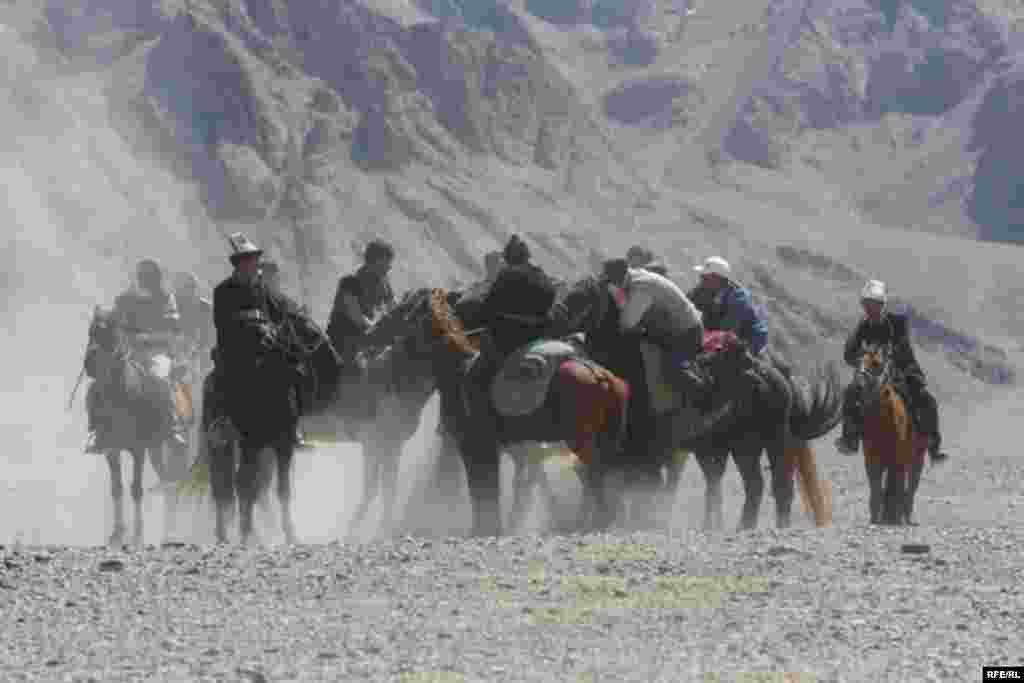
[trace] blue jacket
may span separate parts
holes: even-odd
[[[758,354],[767,346],[768,329],[767,322],[754,305],[750,291],[731,281],[719,292],[713,292],[703,287],[699,286],[690,292],[689,297],[702,314],[704,329],[711,331],[716,330],[731,331],[747,343],[752,354]]]

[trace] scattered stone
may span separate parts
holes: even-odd
[[[925,554],[930,552],[930,545],[924,544],[916,544],[913,543],[909,544],[903,544],[900,549],[902,553],[909,554]]]

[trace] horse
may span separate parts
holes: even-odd
[[[131,492],[134,508],[133,544],[139,545],[143,542],[144,526],[142,507],[144,492],[142,483],[147,457],[157,475],[165,496],[165,533],[170,533],[176,517],[178,500],[173,484],[188,475],[188,449],[180,447],[166,437],[168,430],[164,379],[152,376],[147,369],[144,354],[131,348],[127,334],[119,325],[112,312],[97,306],[90,324],[86,357],[86,369],[93,382],[89,392],[101,392],[103,404],[103,442],[108,446],[104,451],[110,473],[114,520],[108,543],[113,546],[124,545],[126,530],[121,452],[131,453],[133,465]],[[173,383],[175,409],[179,418],[190,419],[192,411],[190,396],[179,366],[172,366],[169,380]]]
[[[419,336],[412,333],[419,327],[427,310],[425,303],[430,295],[430,289],[422,288],[405,293],[401,300],[378,321],[356,367],[343,372],[336,392],[320,409],[303,418],[303,427],[310,433],[326,434],[334,441],[360,443],[364,456],[364,484],[360,500],[349,526],[349,535],[353,536],[363,523],[374,500],[380,499],[382,507],[380,527],[385,534],[393,532],[399,466],[403,446],[416,432],[420,424],[423,410],[436,389],[433,373],[432,347]]]
[[[816,459],[810,444],[833,430],[842,415],[838,374],[833,365],[815,374],[815,382],[804,384],[799,377],[783,372],[770,372],[766,384],[748,385],[745,373],[733,374],[733,390],[746,397],[741,400],[744,407],[732,422],[721,426],[695,443],[691,448],[706,480],[704,529],[719,530],[722,524],[722,480],[731,454],[743,481],[745,497],[738,528],[744,530],[756,528],[764,491],[764,481],[761,468],[761,454],[767,456],[772,475],[772,491],[775,502],[777,528],[788,528],[791,524],[791,513],[794,496],[794,474],[799,473],[801,484],[816,526],[825,527],[831,523],[831,504],[817,470]],[[716,361],[725,367],[742,368],[743,344],[732,350],[717,354]],[[723,375],[730,370],[718,370]]]
[[[856,371],[863,413],[863,451],[870,492],[869,497],[870,523],[875,524],[914,525],[913,513],[914,501],[923,471],[928,441],[927,437],[917,431],[899,386],[900,380],[892,367],[891,346],[864,343],[859,367]]]
[[[468,483],[473,512],[472,535],[477,536],[500,536],[503,528],[500,507],[500,451],[504,446],[528,442],[566,442],[574,456],[573,463],[584,482],[584,506],[592,527],[606,528],[614,515],[610,501],[601,484],[606,457],[616,450],[624,429],[629,390],[624,381],[604,368],[576,354],[557,362],[539,406],[515,415],[501,415],[490,396],[481,396],[476,388],[471,386],[466,369],[479,355],[479,343],[466,333],[443,289],[433,289],[429,301],[429,316],[423,333],[434,345],[434,369],[441,395],[442,426],[449,436],[443,443],[461,456]]]
[[[338,378],[336,356],[326,335],[302,309],[296,308],[286,299],[270,296],[280,318],[279,331],[274,346],[262,360],[257,371],[231,378],[238,385],[226,389],[218,384],[226,378],[215,367],[204,381],[204,406],[210,485],[216,509],[215,535],[219,543],[227,542],[227,524],[234,511],[237,496],[240,540],[244,544],[251,543],[253,535],[253,510],[257,501],[266,495],[275,474],[282,532],[288,545],[297,543],[291,506],[292,472],[296,432],[302,412],[314,409],[323,396],[334,392]],[[269,448],[274,457],[268,461],[263,451]],[[323,370],[309,378],[314,366]],[[241,401],[242,397],[254,399]]]
[[[555,510],[557,501],[543,464],[553,460],[564,468],[576,461],[570,450],[543,441],[504,444],[502,449],[509,458],[513,466],[512,497],[508,528],[514,530],[521,527],[532,502],[534,489],[539,488],[546,499],[549,510]],[[451,292],[448,301],[454,304],[454,313],[460,322],[473,319],[483,300],[483,296],[464,296],[459,292]],[[557,300],[562,301],[571,291],[571,282],[555,279]],[[572,520],[560,520],[556,518],[555,528],[569,530]],[[444,475],[451,478],[450,465],[449,472],[439,472],[435,479],[439,484],[443,483]],[[442,439],[450,438],[445,430],[440,430]],[[442,448],[442,453],[451,453],[455,448]]]
[[[746,371],[750,366],[745,347],[733,336],[709,333],[705,341],[722,347],[697,359],[715,381],[716,391],[711,407],[697,414],[683,406],[648,363],[659,363],[660,354],[654,347],[625,342],[619,326],[619,310],[610,293],[596,277],[580,279],[556,309],[562,333],[583,332],[590,353],[633,383],[635,400],[642,400],[648,421],[629,442],[634,451],[625,460],[638,484],[646,484],[649,504],[658,495],[674,495],[684,461],[676,456],[681,452],[695,452],[707,480],[705,527],[716,528],[721,520],[721,480],[729,453],[738,461],[747,495],[741,527],[755,525],[764,487],[758,457],[768,444],[769,461],[780,465],[772,468],[779,526],[788,526],[793,495],[792,478],[794,463],[800,474],[818,526],[828,525],[830,518],[829,504],[816,471],[814,455],[808,443],[828,432],[840,420],[836,373],[814,387],[810,399],[800,394],[788,368],[775,375],[771,395],[756,397],[756,385]],[[655,382],[661,398],[657,406],[650,382]],[[667,482],[661,483],[660,470],[667,467]],[[802,398],[793,410],[793,396]]]

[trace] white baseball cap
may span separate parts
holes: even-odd
[[[885,304],[887,300],[886,286],[884,282],[877,280],[869,280],[862,289],[861,294],[861,301],[865,300],[874,301]]]
[[[719,256],[707,257],[702,265],[695,266],[694,269],[698,274],[716,274],[726,278],[731,277],[731,266],[725,259]]]

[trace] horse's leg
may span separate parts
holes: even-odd
[[[381,533],[386,537],[393,535],[396,530],[394,522],[402,444],[389,438],[387,443],[382,445],[379,451],[378,463],[378,470],[379,474],[377,486],[382,505],[380,527]]]
[[[105,454],[111,478],[111,494],[113,506],[113,529],[108,541],[111,546],[123,546],[126,529],[124,514],[124,492],[123,479],[120,455],[120,451],[115,449],[105,451]]]
[[[187,452],[174,448],[169,444],[161,443],[147,449],[150,463],[155,471],[160,482],[159,487],[164,502],[164,532],[163,536],[165,540],[172,537],[176,531],[177,513],[179,500],[176,483],[184,479],[187,472]]]
[[[915,527],[918,523],[915,517],[914,512],[916,494],[918,489],[924,468],[926,453],[927,441],[919,435],[915,435],[913,446],[914,450],[914,456],[906,498],[905,515],[905,523]]]
[[[278,440],[274,446],[277,468],[277,494],[280,510],[282,530],[287,544],[294,545],[297,541],[291,504],[292,492],[292,468],[294,452],[294,428],[290,428],[286,434]]]
[[[509,521],[509,528],[511,532],[519,531],[524,520],[531,500],[533,477],[537,474],[530,456],[532,451],[519,444],[513,444],[505,449],[513,464],[513,477],[512,508]]]
[[[261,493],[261,464],[259,460],[262,448],[254,448],[243,443],[240,448],[239,465],[235,474],[235,487],[237,491],[239,500],[239,535],[241,544],[248,544],[252,541],[253,527],[253,510],[256,500]]]
[[[472,528],[472,536],[500,536],[502,532],[500,508],[500,454],[499,445],[493,432],[461,439],[460,449],[466,472],[472,506],[473,523]]]
[[[742,478],[745,494],[745,498],[738,530],[747,530],[756,528],[760,509],[763,500],[764,488],[764,480],[761,467],[761,453],[763,448],[759,440],[748,435],[732,444],[733,459]],[[778,494],[776,494],[776,502],[778,505]],[[773,476],[773,487],[776,482]]]
[[[208,447],[208,464],[211,493],[214,501],[216,518],[215,529],[215,536],[218,543],[228,543],[227,529],[234,512],[236,503],[234,482],[236,465],[236,451],[237,445],[234,441],[214,447]]]
[[[878,457],[873,445],[869,442],[864,442],[863,446],[865,462],[865,468],[869,486],[869,519],[871,524],[880,524],[882,520],[883,493],[882,488],[884,468]]]
[[[353,537],[363,524],[372,502],[377,496],[381,456],[379,444],[368,429],[365,433],[362,441],[363,461],[363,486],[360,496],[360,500],[349,526],[349,536]]]
[[[143,478],[146,461],[146,449],[137,446],[131,452],[133,463],[133,474],[131,492],[133,502],[134,514],[133,543],[137,546],[141,546],[144,540],[143,501]]]
[[[777,528],[788,528],[792,522],[792,506],[795,496],[795,479],[797,468],[797,463],[787,456],[786,436],[780,434],[774,439],[768,442],[767,451],[772,473],[772,488],[776,511],[776,522]],[[805,492],[809,499],[818,493],[815,489],[808,490],[805,484]]]
[[[907,485],[911,466],[909,462],[891,463],[888,467],[884,497],[884,512],[883,517],[886,524],[899,525],[903,523],[905,508]]]
[[[696,459],[704,475],[706,482],[704,530],[717,530],[721,528],[723,522],[722,515],[722,480],[728,464],[728,450],[705,445],[695,451]]]

